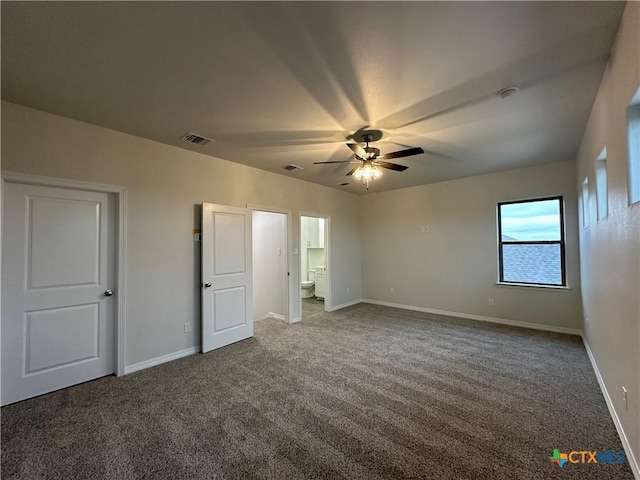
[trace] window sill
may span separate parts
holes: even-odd
[[[515,288],[523,288],[539,290],[548,291],[568,292],[572,290],[570,287],[566,286],[545,285],[529,284],[517,283],[507,282],[496,282],[496,286],[500,287]]]

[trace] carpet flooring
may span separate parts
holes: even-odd
[[[107,377],[2,408],[2,479],[438,479],[500,480],[547,479],[634,479],[628,465],[566,463],[562,468],[548,460],[555,448],[564,453],[572,451],[621,451],[621,445],[580,338],[363,304],[332,313],[318,313],[298,324],[287,325],[277,320],[257,321],[253,338],[204,355],[196,355],[122,377]]]

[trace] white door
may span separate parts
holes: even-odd
[[[6,183],[3,224],[1,348],[2,352],[2,390],[1,401],[4,405],[114,373],[113,298],[106,290],[114,288],[113,253],[115,226],[113,208],[108,194],[13,183]]]
[[[253,336],[252,269],[251,211],[248,209],[203,203],[202,244],[202,351],[207,352]]]

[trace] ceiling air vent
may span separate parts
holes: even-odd
[[[302,169],[304,168],[293,164],[290,164],[283,167],[282,168],[289,171],[297,169]]]
[[[213,140],[191,132],[187,132],[181,139],[182,140],[192,143],[200,145],[206,145],[212,142],[213,142]]]

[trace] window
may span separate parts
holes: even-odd
[[[590,214],[590,206],[589,189],[589,185],[588,178],[585,178],[582,184],[582,194],[581,198],[582,202],[582,224],[585,229],[589,226]]]
[[[546,286],[566,286],[563,205],[562,197],[549,198],[499,203],[498,207],[500,278],[500,282]]]
[[[599,221],[608,217],[608,197],[607,174],[607,152],[605,148],[598,157],[595,162],[596,180],[597,208],[597,215]]]
[[[634,203],[640,201],[640,88],[638,88],[627,110],[628,147],[629,151],[628,159],[629,165],[629,203]]]

